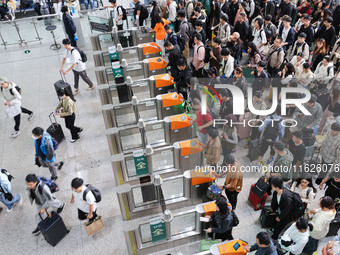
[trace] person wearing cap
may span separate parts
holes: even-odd
[[[300,35],[298,34],[304,33],[306,34],[306,38],[305,40],[307,44],[311,47],[314,40],[314,30],[312,25],[311,24],[311,17],[310,15],[306,15],[303,20],[303,24],[295,34],[296,38]]]
[[[97,216],[97,206],[96,199],[93,193],[90,191],[88,189],[84,184],[84,183],[83,179],[76,177],[78,178],[75,178],[71,181],[72,195],[70,202],[71,204],[76,203],[76,205],[78,209],[78,219],[81,220],[89,219],[89,221],[93,221]],[[84,197],[84,192],[86,192],[85,195],[85,200]]]
[[[309,89],[309,87],[311,83],[315,78],[315,76],[313,72],[311,71],[311,67],[309,63],[307,62],[306,62],[302,64],[303,70],[300,74],[299,72],[297,77],[296,75],[296,77],[298,80],[299,85],[303,86],[304,88]]]
[[[333,18],[331,17],[327,17],[322,26],[321,29],[320,28],[316,34],[315,39],[316,40],[317,40],[321,38],[325,39],[327,52],[329,51],[330,47],[334,45],[336,38],[335,28],[332,26],[333,20]]]
[[[309,47],[307,43],[305,42],[306,36],[306,34],[304,33],[300,33],[298,36],[298,38],[290,48],[289,52],[288,50],[288,55],[287,57],[288,61],[292,60],[293,57],[299,53],[302,52],[305,60],[308,60],[309,56]]]
[[[300,76],[303,71],[303,65],[306,61],[304,57],[304,53],[302,52],[300,52],[296,54],[298,55],[293,56],[289,63],[290,63],[295,67],[295,71],[294,76],[296,78],[300,77]]]
[[[222,48],[227,46],[228,41],[229,43],[231,33],[230,26],[228,23],[228,17],[227,15],[222,13],[220,19],[220,23],[218,29],[218,34],[217,34],[221,39],[221,46]],[[216,28],[214,27],[213,27],[214,29]]]
[[[29,116],[28,120],[32,120],[34,113],[31,111],[21,107],[21,100],[22,98],[20,92],[16,89],[18,88],[14,82],[10,82],[6,77],[0,77],[0,81],[1,97],[2,95],[4,101],[4,105],[10,108],[10,107],[15,108],[17,113],[14,117],[15,124],[14,128],[14,132],[12,134],[13,139],[19,135],[19,131],[21,118],[21,114],[22,112],[28,114]]]
[[[79,133],[83,131],[83,129],[75,126],[74,124],[75,120],[75,113],[77,110],[76,106],[72,99],[68,96],[66,96],[65,91],[62,89],[57,91],[58,96],[60,101],[58,105],[55,110],[55,114],[60,116],[60,117],[65,119],[65,126],[70,130],[72,138],[70,142],[72,143],[76,142],[79,138]]]
[[[261,91],[263,94],[264,89],[268,86],[268,74],[264,69],[266,65],[267,64],[263,61],[259,61],[256,68],[251,74],[254,75],[255,78],[252,84],[253,94],[257,91]]]
[[[326,55],[320,63],[318,64],[314,73],[315,75],[315,80],[317,84],[318,89],[327,87],[331,81],[335,76],[335,70],[333,63],[330,58],[330,56]]]

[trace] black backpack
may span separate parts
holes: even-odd
[[[86,196],[89,191],[91,191],[95,198],[97,204],[98,203],[101,201],[101,194],[99,190],[90,184],[85,185],[86,187],[86,188],[83,193],[83,200],[86,201]]]
[[[273,121],[273,126],[271,122],[265,129],[263,136],[266,140],[270,139],[274,142],[277,138],[279,135],[279,127],[281,120],[281,119],[277,121]],[[270,119],[273,119],[273,117],[271,114]]]
[[[179,46],[182,52],[184,50],[186,41],[184,36],[180,34],[177,34],[177,41]]]
[[[1,173],[5,174],[7,177],[9,182],[11,182],[14,178],[11,174],[10,172],[9,172],[5,169],[1,169]]]
[[[85,63],[87,60],[87,56],[80,48],[76,47],[74,47],[71,51],[71,55],[72,53],[72,51],[75,49],[79,52],[81,57],[81,61]]]
[[[239,225],[239,220],[234,210],[231,211],[233,218],[233,227],[235,227]]]
[[[145,19],[149,17],[149,13],[147,9],[144,4],[141,4],[141,8],[140,15],[142,19]]]
[[[15,86],[15,88],[21,95],[21,88],[19,86]],[[15,96],[14,95],[13,88],[11,88],[10,91],[11,95]],[[1,92],[3,92],[3,87],[0,87],[1,88]]]
[[[301,131],[303,132],[303,142],[305,146],[310,147],[308,146],[313,146],[316,140],[315,136],[312,129],[308,129],[304,127]]]
[[[123,16],[122,20],[127,20],[127,16],[126,9],[124,7],[120,6],[118,6],[117,9],[118,11],[118,8],[122,8],[121,9]]]
[[[303,216],[305,209],[303,203],[299,194],[298,193],[287,190],[288,193],[289,191],[289,196],[290,196],[292,200],[291,203],[291,214],[293,218],[294,221]]]

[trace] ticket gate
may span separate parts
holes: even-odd
[[[119,127],[128,125],[137,124],[139,119],[142,118],[146,122],[156,120],[161,120],[168,116],[179,114],[184,112],[184,98],[175,92],[156,96],[156,98],[152,98],[139,101],[137,97],[135,96],[132,97],[132,101],[116,105],[111,104],[102,106],[102,111],[104,116],[106,128]]]
[[[147,175],[161,174],[162,176],[171,176],[174,174],[182,174],[185,170],[194,169],[198,166],[203,165],[203,155],[204,145],[196,139],[192,139],[184,141],[177,142],[173,145],[153,149],[150,153],[144,153],[146,168],[141,168],[135,159],[135,154],[131,153],[126,155],[120,154],[113,155],[111,158],[111,162],[114,170],[115,179],[118,186],[127,183],[132,185],[137,183],[140,177]]]
[[[105,130],[108,139],[111,155],[118,154],[127,154],[138,149],[144,149],[148,144],[155,148],[168,145],[171,145],[175,142],[193,138],[197,136],[196,126],[192,119],[187,114],[181,114],[164,118],[164,120],[145,122],[141,119],[139,120],[137,125],[131,125],[118,128],[116,127]]]
[[[158,57],[162,55],[161,48],[154,42],[148,43],[140,44],[136,46],[123,48],[119,43],[116,48],[114,45],[114,51],[118,52],[120,63],[124,58],[129,62],[135,62],[142,61],[145,59]],[[101,66],[105,66],[110,67],[111,65],[110,51],[112,46],[108,48],[108,51],[97,51],[93,52],[94,62],[96,67]]]
[[[90,34],[90,39],[93,51],[101,51],[105,50],[110,46],[115,45],[116,47],[119,42],[123,47],[129,47],[136,46],[139,44],[147,43],[151,42],[155,42],[155,32],[149,32],[148,28],[144,26],[139,28],[135,27],[125,30],[118,31],[114,26],[112,32],[108,32],[97,34],[99,33],[94,33]]]
[[[171,220],[168,220],[168,216],[167,211],[162,214],[158,214],[152,217],[146,217],[134,221],[124,222],[123,228],[125,239],[128,249],[128,255],[145,255],[160,251],[161,250],[168,249],[185,244],[198,241],[204,239],[202,228],[204,228],[199,215],[194,209],[186,208],[171,214]],[[160,222],[164,222],[163,224],[155,225],[153,220],[159,218]],[[167,234],[162,236],[163,231]]]
[[[174,90],[175,82],[172,76],[168,74],[162,74],[158,75],[152,76],[146,79],[136,80],[133,81],[129,75],[126,80],[126,84],[122,84],[114,85],[103,84],[98,86],[98,90],[100,94],[102,105],[109,104],[117,104],[121,102],[128,102],[132,100],[132,96],[135,95],[140,100],[142,100],[156,97],[157,95],[164,94],[168,93]],[[128,86],[126,94],[120,92],[120,90],[116,88],[124,85]],[[103,72],[99,72],[97,75],[97,80],[103,78]]]

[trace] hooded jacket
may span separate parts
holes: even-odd
[[[52,195],[52,194],[48,186],[46,185],[42,185],[41,182],[39,182],[34,190],[27,189],[29,199],[32,205],[33,204],[34,200],[36,204],[40,205],[46,210],[54,205],[50,203],[56,198]],[[40,191],[41,189],[41,193]]]
[[[310,232],[310,236],[315,239],[319,240],[325,237],[327,234],[329,230],[329,226],[331,221],[335,218],[336,212],[335,210],[326,211],[322,211],[319,207],[319,209],[317,209],[311,222],[313,226],[313,231]]]
[[[36,154],[34,155],[41,157],[41,159],[46,161],[47,162],[55,162],[55,153],[54,151],[52,139],[50,135],[46,132],[44,132],[41,138],[34,141],[35,145]],[[40,146],[38,148],[39,141],[37,140],[41,140]]]
[[[278,170],[281,174],[281,176],[284,180],[285,182],[287,179],[291,179],[292,175],[291,171],[293,159],[294,159],[293,155],[289,150],[285,148],[284,150],[286,153],[286,154],[282,156],[278,155],[277,156],[274,162],[274,167],[279,167]]]

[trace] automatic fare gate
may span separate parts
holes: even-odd
[[[133,80],[129,75],[124,84],[114,84],[116,85],[103,84],[99,85],[98,88],[101,100],[102,105],[111,104],[116,104],[131,101],[134,94],[140,100],[142,100],[156,97],[157,95],[164,94],[168,93],[174,90],[175,82],[172,76],[168,74],[162,74],[158,75],[152,76],[146,79],[137,80]],[[120,90],[116,87],[127,85],[127,90],[126,94],[120,93],[119,94]]]
[[[120,62],[124,59],[130,62],[136,62],[141,61],[145,59],[158,57],[162,55],[161,48],[154,42],[148,43],[140,44],[136,46],[123,48],[121,44],[118,44],[116,48],[116,46],[112,46],[108,47],[108,51],[97,51],[93,52],[94,61],[95,63],[95,67],[102,66],[111,66],[112,58],[111,56],[116,52],[118,53]]]
[[[139,120],[137,125],[131,125],[118,128],[116,127],[105,130],[108,138],[111,155],[118,154],[127,154],[139,149],[145,149],[147,144],[155,147],[159,147],[173,144],[175,142],[197,137],[196,125],[188,115],[184,114],[180,114],[164,118],[164,120],[145,122],[141,119]]]
[[[166,117],[169,116],[183,113],[185,108],[184,107],[185,100],[182,96],[175,92],[166,94],[159,95],[155,98],[146,99],[139,101],[137,97],[133,96],[131,102],[114,105],[113,104],[103,105],[102,110],[106,127],[106,128],[119,127],[130,125],[137,124],[139,119],[142,119],[146,122],[156,120],[162,120]]]

